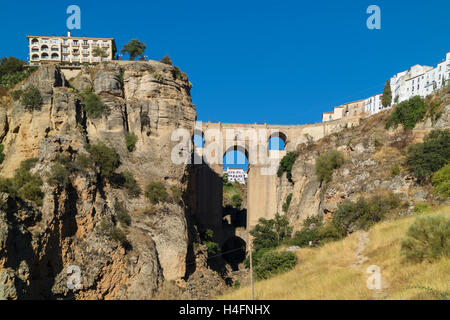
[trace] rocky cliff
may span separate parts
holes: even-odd
[[[439,118],[434,121],[428,118],[424,122],[417,124],[413,131],[405,131],[400,127],[395,130],[385,130],[385,123],[393,110],[387,110],[369,118],[363,119],[359,125],[325,137],[317,142],[300,145],[296,151],[296,160],[292,169],[292,182],[287,179],[285,174],[279,179],[277,187],[278,195],[278,212],[282,212],[282,206],[289,194],[293,194],[287,215],[295,230],[301,229],[304,220],[311,216],[323,216],[325,220],[329,220],[338,205],[346,199],[355,200],[362,196],[370,196],[376,193],[392,192],[398,195],[408,206],[403,209],[403,214],[411,214],[416,203],[436,201],[431,186],[418,184],[408,171],[405,165],[405,152],[410,144],[422,141],[424,136],[433,129],[444,129],[450,126],[450,92],[446,89],[428,98],[441,100],[441,109]],[[345,160],[343,165],[338,169],[334,170],[331,183],[322,183],[318,181],[315,172],[316,159],[331,150],[339,150],[344,156]],[[393,175],[393,169],[396,165],[400,170]]]
[[[185,274],[188,245],[187,206],[180,202],[153,204],[142,194],[137,197],[130,197],[125,189],[101,181],[97,172],[91,168],[71,172],[67,186],[59,187],[50,185],[45,178],[58,157],[63,156],[73,161],[86,152],[87,145],[102,142],[115,149],[120,157],[120,166],[116,172],[130,171],[143,190],[150,181],[162,181],[167,189],[174,188],[183,194],[188,187],[189,168],[185,165],[174,165],[170,159],[172,148],[177,142],[170,141],[173,130],[183,128],[193,132],[196,113],[190,97],[190,84],[185,74],[177,72],[172,66],[153,61],[130,63],[107,63],[94,68],[84,67],[76,78],[67,81],[57,65],[42,66],[14,90],[21,90],[33,85],[39,89],[44,102],[38,110],[29,111],[18,101],[4,97],[0,104],[0,140],[4,147],[5,158],[0,167],[1,177],[11,177],[22,161],[32,158],[39,159],[30,172],[39,174],[43,180],[43,205],[39,205],[1,192],[0,227],[0,298],[13,299],[69,298],[82,299],[147,299],[153,297],[164,280],[181,279]],[[117,225],[117,202],[131,215],[131,225],[124,228],[129,246],[124,247],[101,228]],[[97,119],[88,117],[81,104],[81,93],[87,88],[92,89],[107,107],[107,112]],[[80,269],[80,290],[70,290],[67,285],[69,265]],[[128,150],[125,141],[127,133],[134,133],[138,138],[133,153]]]

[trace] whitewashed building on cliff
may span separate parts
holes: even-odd
[[[450,52],[447,52],[445,60],[439,62],[435,68],[429,66],[415,65],[405,71],[398,73],[390,78],[390,82],[392,94],[392,102],[390,108],[394,105],[410,99],[415,96],[425,97],[437,90],[450,83]],[[322,114],[322,122],[337,120],[345,117],[358,115],[362,117],[370,116],[384,110],[381,99],[382,95],[381,93],[363,100],[364,106],[363,110],[355,107],[352,113],[346,113],[342,106],[350,105],[351,103],[337,107],[331,112],[326,112]]]

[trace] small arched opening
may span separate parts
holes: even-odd
[[[285,150],[287,139],[286,135],[284,133],[280,132],[275,132],[269,137],[268,142],[268,150]]]

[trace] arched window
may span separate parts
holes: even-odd
[[[34,54],[33,56],[32,54],[32,60],[39,60],[39,55],[38,54]]]
[[[53,53],[51,56],[51,59],[54,60],[58,60],[59,59],[59,55],[57,53]]]
[[[43,54],[42,52],[41,58],[44,59],[48,59],[49,57],[49,55],[48,54],[44,52]]]

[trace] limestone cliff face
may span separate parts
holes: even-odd
[[[22,161],[34,157],[39,159],[32,171],[44,177],[43,194],[43,205],[39,207],[25,201],[19,203],[7,194],[0,194],[3,203],[9,204],[0,208],[0,298],[148,299],[153,296],[163,281],[182,278],[185,274],[188,237],[185,207],[180,204],[164,204],[152,205],[143,195],[130,199],[126,190],[100,183],[97,173],[90,169],[72,173],[67,187],[53,187],[46,183],[45,175],[53,165],[58,153],[73,158],[86,152],[86,145],[101,141],[114,148],[120,156],[121,164],[118,170],[131,172],[143,190],[150,181],[163,181],[167,188],[174,187],[183,192],[187,189],[188,169],[186,165],[174,165],[171,160],[171,151],[176,142],[171,141],[171,132],[178,128],[186,128],[192,135],[196,113],[190,97],[190,85],[185,74],[176,74],[172,66],[153,61],[142,63],[115,63],[103,64],[96,68],[83,68],[80,74],[69,84],[58,67],[53,65],[41,67],[15,89],[22,89],[34,84],[41,93],[44,102],[40,110],[28,111],[17,101],[2,99],[0,107],[0,141],[4,146],[5,160],[0,166],[1,177],[11,177]],[[115,207],[116,202],[122,203],[133,219],[126,232],[131,247],[126,250],[107,235],[99,231],[102,223],[115,223],[117,213]],[[90,87],[108,107],[108,113],[97,119],[90,119],[83,110],[79,93]],[[67,268],[71,265],[79,266],[81,273],[81,289],[73,291],[67,288]],[[127,132],[134,133],[138,138],[135,151],[127,151],[125,139]]]
[[[405,159],[405,147],[414,142],[420,142],[427,133],[434,129],[444,129],[450,126],[450,92],[441,92],[437,94],[443,104],[442,115],[435,121],[428,120],[418,124],[412,132],[406,132],[400,128],[396,130],[385,130],[384,125],[391,111],[386,111],[362,121],[360,126],[346,129],[341,132],[327,136],[316,143],[304,144],[297,149],[297,158],[292,170],[292,183],[287,180],[285,175],[280,179],[277,186],[278,198],[278,212],[282,213],[282,206],[288,195],[292,192],[292,200],[288,209],[287,216],[296,230],[301,229],[303,222],[307,217],[321,215],[327,220],[332,218],[332,214],[340,203],[346,199],[355,200],[361,196],[369,196],[379,191],[390,191],[399,195],[404,202],[409,204],[404,210],[404,214],[412,213],[415,203],[435,200],[430,185],[421,185],[417,184],[404,165]],[[343,166],[334,171],[332,182],[328,183],[321,183],[317,180],[315,172],[315,164],[317,157],[331,150],[338,150],[344,155],[345,159]],[[401,168],[400,173],[392,176],[392,168],[397,165]]]

